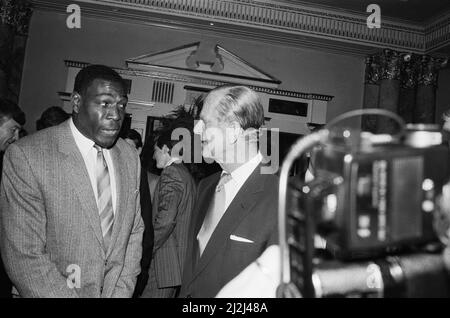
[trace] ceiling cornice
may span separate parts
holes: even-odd
[[[328,51],[364,55],[368,54],[379,48],[387,48],[421,54],[428,54],[450,44],[450,14],[446,14],[426,25],[421,25],[384,19],[380,29],[369,29],[366,24],[367,15],[321,8],[274,1],[248,0],[223,0],[219,1],[203,0],[92,0],[68,1],[32,0],[36,9],[65,11],[68,4],[75,3],[79,4],[83,14],[120,21],[132,22],[205,33],[215,35],[224,35],[298,47],[323,49]]]

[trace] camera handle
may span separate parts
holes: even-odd
[[[396,121],[400,129],[400,130],[394,137],[400,138],[405,135],[406,131],[406,124],[404,120],[398,115],[392,112],[383,109],[373,108],[368,108],[364,109],[359,109],[347,112],[340,115],[334,118],[323,127],[329,130],[338,123],[353,117],[359,116],[370,115],[376,115],[388,117],[393,120]]]
[[[300,139],[292,146],[283,163],[280,174],[279,189],[278,223],[280,252],[280,262],[281,266],[280,277],[280,282],[281,286],[290,286],[290,283],[289,252],[286,235],[286,203],[288,178],[290,169],[297,157],[298,157],[318,144],[322,143],[328,136],[329,131],[325,129],[306,136]],[[283,294],[283,290],[278,292]]]

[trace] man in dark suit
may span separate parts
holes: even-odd
[[[140,163],[136,150],[118,136],[124,118],[127,101],[125,85],[121,76],[107,66],[91,65],[84,68],[77,74],[71,101],[73,109],[71,118],[59,125],[45,129],[24,138],[9,146],[5,154],[0,197],[0,246],[6,269],[19,295],[25,297],[131,297],[135,286],[136,278],[140,271],[141,244],[144,227],[140,213],[139,194]]]
[[[186,255],[189,226],[196,196],[196,184],[187,167],[183,164],[180,154],[176,154],[175,147],[177,142],[172,140],[172,132],[178,127],[176,119],[172,124],[158,131],[154,148],[154,158],[159,169],[163,169],[155,190],[152,213],[153,217],[154,238],[153,259],[150,265],[148,282],[142,294],[143,298],[172,298],[177,297],[180,289],[183,267]]]
[[[180,297],[215,297],[220,289],[260,256],[267,247],[277,243],[277,224],[278,178],[270,174],[265,174],[269,169],[263,169],[262,156],[258,149],[258,132],[264,121],[264,112],[258,96],[255,92],[245,86],[225,86],[214,89],[207,95],[197,124],[194,131],[201,135],[203,157],[213,159],[222,166],[223,171],[209,176],[200,182],[194,215],[191,223],[187,255]]]

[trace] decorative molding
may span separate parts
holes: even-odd
[[[357,54],[367,54],[376,49],[389,47],[398,50],[421,54],[428,53],[450,42],[450,14],[445,15],[436,22],[425,26],[391,20],[384,17],[381,29],[369,29],[366,24],[367,12],[360,14],[275,1],[241,0],[81,0],[77,2],[90,14],[118,20],[124,20],[162,26],[174,26],[187,29],[199,29],[210,32],[281,43],[288,45],[323,47],[330,50],[337,49],[353,51]],[[67,0],[58,1],[58,5],[47,0],[32,0],[37,7],[49,9],[62,9]]]
[[[419,55],[411,55],[403,57],[403,61],[401,64],[401,73],[400,77],[402,82],[401,84],[403,89],[414,89],[417,85],[417,79],[419,75],[420,66],[419,65],[421,58]]]
[[[420,66],[418,74],[418,85],[431,86],[437,87],[437,83],[439,71],[441,69],[447,65],[448,61],[447,59],[436,58],[428,55],[423,55],[420,62]]]
[[[387,49],[385,49],[380,56],[380,66],[381,64],[380,72],[381,70],[380,79],[382,80],[386,79],[393,80],[399,80],[401,72],[401,55],[399,52]]]
[[[444,47],[450,43],[450,13],[447,13],[433,22],[428,25],[425,30],[426,37],[425,40],[425,45],[426,53]]]
[[[417,85],[436,86],[439,70],[447,66],[448,58],[443,58],[426,55],[413,54],[406,52],[400,52],[388,49],[384,49],[382,52],[368,56],[366,60],[365,83],[378,85],[381,80],[400,80],[402,89],[411,89],[417,87]]]
[[[29,22],[31,17],[32,11],[31,4],[26,0],[0,0],[0,22],[7,25],[11,26],[16,34],[20,34],[24,35],[28,33]]]
[[[187,83],[190,85],[194,84],[213,87],[229,84],[228,82],[207,79],[195,76],[195,71],[191,71],[193,75],[187,75],[177,74],[161,71],[148,71],[128,69],[114,68],[119,74],[127,76],[137,76],[148,77],[156,79],[168,80]],[[274,95],[323,101],[331,101],[334,96],[327,95],[315,94],[283,90],[267,87],[248,85],[251,88],[256,91]],[[64,64],[68,67],[82,68],[90,64],[89,63],[66,60]],[[160,67],[162,71],[165,67]]]
[[[196,42],[190,44],[154,53],[142,55],[134,58],[127,59],[126,64],[128,68],[137,69],[148,69],[149,66],[156,66],[171,67],[176,70],[186,70],[186,67],[194,71],[200,71],[205,74],[216,73],[222,75],[232,74],[233,77],[251,78],[253,80],[257,79],[266,83],[270,83],[274,87],[278,87],[281,81],[263,71],[221,46],[216,44],[204,44],[200,42]],[[203,56],[207,55],[214,52],[214,56],[208,56],[215,60],[205,61],[197,61],[198,66],[194,67],[190,66],[188,60],[194,56],[203,53]],[[227,64],[223,70],[214,70],[211,68],[199,69],[200,64],[205,64],[211,66],[218,58]]]
[[[368,84],[372,84],[376,85],[379,83],[381,71],[380,70],[381,67],[380,62],[380,57],[377,53],[376,55],[371,55],[366,57],[365,62],[366,66],[365,71],[365,83]]]

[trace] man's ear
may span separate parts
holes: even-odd
[[[242,133],[242,129],[239,123],[237,122],[233,122],[231,126],[227,129],[230,129],[230,133],[228,137],[230,138],[230,142],[233,144],[237,142],[241,133]]]
[[[71,103],[73,111],[73,112],[78,113],[81,105],[81,100],[82,98],[80,94],[76,92],[73,92],[71,96]]]

